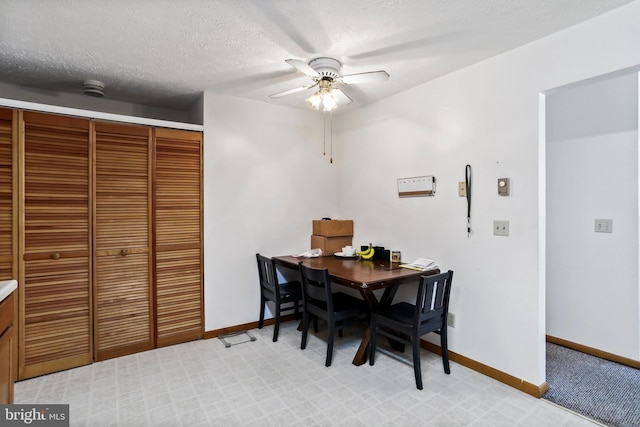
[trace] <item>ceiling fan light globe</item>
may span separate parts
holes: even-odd
[[[331,93],[330,93],[323,96],[323,103],[324,111],[331,111],[337,107],[337,105],[336,101]]]
[[[307,104],[311,106],[316,109],[319,109],[320,104],[322,100],[318,93],[313,94],[313,95],[306,99]]]

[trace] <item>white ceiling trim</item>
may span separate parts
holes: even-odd
[[[201,125],[153,119],[132,116],[94,111],[65,107],[29,102],[0,98],[0,106],[10,108],[43,112],[72,116],[81,117],[132,124],[137,124],[155,127],[171,128],[180,130],[203,131],[205,126]]]

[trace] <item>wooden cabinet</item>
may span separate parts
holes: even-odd
[[[156,293],[157,327],[157,346],[163,346],[200,338],[203,336],[202,220],[201,153],[202,133],[164,129],[156,129],[155,135],[155,235]]]
[[[94,303],[95,359],[100,360],[154,348],[154,338],[151,236],[152,211],[151,206],[151,155],[152,129],[141,126],[96,122],[95,127],[95,200]]]
[[[23,135],[21,139],[24,162],[22,166],[24,191],[20,211],[24,214],[20,240],[22,259],[19,282],[22,287],[20,307],[21,312],[20,377],[26,378],[91,363],[92,359],[91,302],[90,209],[91,205],[90,178],[90,120],[29,112],[23,112]]]
[[[13,404],[13,397],[14,383],[16,378],[14,370],[15,368],[15,327],[13,326],[14,316],[14,292],[0,302],[0,404]]]

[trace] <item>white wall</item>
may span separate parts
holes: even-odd
[[[638,72],[552,92],[546,99],[547,142],[547,334],[628,358],[640,360],[638,250]],[[613,219],[613,234],[594,233],[594,218]]]
[[[206,93],[204,100],[204,185],[205,331],[257,321],[259,312],[259,287],[255,254],[259,252],[269,256],[295,254],[309,249],[312,230],[312,220],[324,217],[338,217],[337,198],[337,169],[323,154],[323,116],[317,112],[276,106],[260,102]]]
[[[450,350],[537,385],[545,381],[545,277],[538,272],[544,271],[545,259],[538,254],[546,242],[540,236],[540,206],[544,204],[545,192],[538,172],[546,167],[539,160],[539,100],[541,91],[640,63],[640,50],[636,48],[640,35],[640,2],[635,2],[595,19],[420,86],[366,108],[340,116],[336,127],[339,171],[339,203],[342,214],[356,220],[354,242],[372,242],[402,250],[404,260],[426,255],[438,260],[443,268],[455,270],[450,309],[456,316],[456,328],[450,331]],[[395,179],[432,173],[438,178],[437,196],[430,198],[397,199]],[[466,208],[464,198],[457,197],[457,183],[464,180],[464,167],[468,163],[473,167],[473,235],[468,239],[465,227]],[[496,219],[510,220],[510,237],[492,236],[492,221]],[[511,196],[497,196],[497,179],[501,177],[511,177]]]

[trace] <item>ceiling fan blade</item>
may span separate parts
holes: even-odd
[[[270,98],[275,99],[279,98],[299,92],[312,88],[318,84],[316,83],[311,85],[299,87],[274,94],[270,95]]]
[[[319,73],[312,68],[305,62],[301,60],[292,59],[288,59],[284,61],[286,62],[290,65],[296,68],[303,73],[311,77],[320,77]]]
[[[332,91],[332,92],[336,98],[336,102],[340,105],[345,105],[350,103],[354,101],[345,93],[340,89],[335,87]]]
[[[381,82],[389,80],[389,74],[383,70],[378,71],[368,72],[347,75],[343,75],[340,79],[343,83],[350,84],[354,84],[376,82]]]

